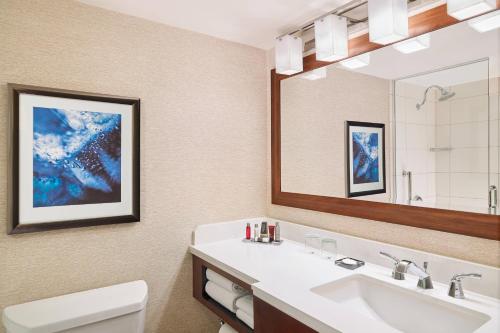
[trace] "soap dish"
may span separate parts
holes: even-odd
[[[336,265],[347,269],[353,270],[358,268],[364,265],[366,263],[365,262],[360,260],[348,257],[347,257],[336,260],[335,263]]]

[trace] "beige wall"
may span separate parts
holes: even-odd
[[[281,167],[282,191],[287,192],[340,197],[346,197],[345,121],[359,121],[381,123],[386,125],[386,193],[361,197],[365,200],[390,202],[391,185],[390,172],[391,161],[390,156],[391,146],[389,122],[390,118],[390,81],[338,68],[334,65],[328,67],[326,78],[315,80],[307,80],[298,75],[281,82]]]
[[[268,216],[342,233],[403,246],[419,250],[431,252],[452,257],[500,267],[500,242],[496,241],[441,232],[375,221],[317,212],[281,206],[271,204],[271,179],[270,136],[268,136]],[[267,53],[267,66],[269,70],[274,67],[273,54],[272,50]],[[270,80],[268,71],[268,94],[270,94]],[[268,131],[270,134],[270,115],[268,119]],[[270,114],[270,98],[268,104],[268,113]]]
[[[63,0],[0,0],[0,303],[0,310],[8,305],[56,295],[138,279],[145,279],[150,287],[150,298],[147,310],[147,332],[216,332],[218,319],[191,297],[191,261],[187,251],[193,229],[198,224],[265,215],[266,133],[266,96],[265,55],[263,51],[197,34]],[[53,87],[136,97],[142,100],[141,167],[142,223],[108,226],[12,236],[6,236],[7,110],[7,82]]]

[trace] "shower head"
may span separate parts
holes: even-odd
[[[455,92],[450,92],[445,90],[444,93],[443,91],[441,97],[439,97],[438,101],[445,101],[455,96]]]
[[[421,103],[417,103],[416,106],[417,110],[420,110],[422,106],[426,103],[427,97],[427,95],[431,88],[435,88],[438,89],[441,95],[438,99],[438,101],[445,101],[455,96],[455,93],[447,90],[440,86],[436,85],[432,85],[428,87],[427,87],[424,93],[423,99]]]

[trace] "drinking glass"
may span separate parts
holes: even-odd
[[[331,260],[335,260],[337,255],[337,243],[335,239],[327,238],[325,238],[321,240],[321,253],[324,258]]]
[[[313,254],[318,253],[319,250],[321,246],[321,239],[319,235],[313,234],[306,234],[305,237],[305,249],[307,253],[309,253]]]

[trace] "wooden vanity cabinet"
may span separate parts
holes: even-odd
[[[248,333],[252,332],[259,333],[312,333],[317,332],[258,298],[254,297],[254,325],[255,329],[253,330],[235,316],[235,314],[225,308],[210,298],[210,297],[205,291],[205,284],[207,283],[206,272],[207,268],[216,272],[251,292],[251,286],[213,265],[192,254],[193,268],[193,297],[213,312],[222,320],[228,324],[240,333]]]
[[[286,314],[258,298],[254,297],[254,333],[316,333],[316,331]]]

